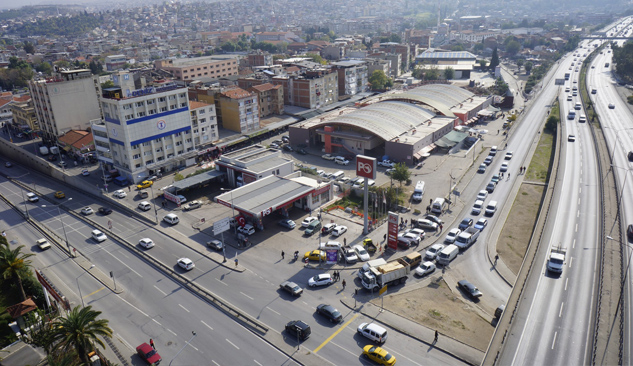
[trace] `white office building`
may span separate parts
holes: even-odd
[[[156,175],[194,164],[196,155],[188,97],[186,88],[170,83],[134,90],[129,89],[130,84],[124,82],[126,75],[122,75],[122,81],[118,86],[104,90],[100,100],[105,120],[93,124],[93,135],[98,157],[106,169],[116,169],[131,182],[138,182],[151,175]]]

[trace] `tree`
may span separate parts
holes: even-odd
[[[24,51],[29,54],[34,54],[35,52],[35,48],[33,44],[29,42],[26,42],[24,45]]]
[[[22,279],[27,276],[31,266],[31,260],[27,259],[35,254],[29,253],[22,253],[21,251],[24,245],[21,245],[12,250],[9,246],[0,246],[0,273],[4,279],[12,279],[20,292],[21,302],[27,299],[22,282]]]
[[[376,91],[379,90],[385,90],[387,82],[389,81],[383,70],[374,70],[369,80],[370,84],[371,84],[372,90]]]
[[[101,83],[101,89],[105,89],[114,87],[115,85],[113,81],[112,80],[108,80],[103,83]]]
[[[55,349],[65,353],[75,351],[79,357],[83,364],[89,364],[88,353],[94,350],[95,343],[105,349],[105,345],[99,337],[112,337],[112,331],[108,325],[108,320],[96,318],[101,315],[101,311],[92,310],[92,306],[83,307],[77,306],[68,313],[67,317],[61,317],[53,322],[53,339],[56,344]]]
[[[516,63],[518,67],[518,71],[520,72],[521,68],[524,64],[525,60],[523,59],[517,59]]]
[[[529,75],[533,67],[533,63],[531,61],[527,61],[529,62],[526,62],[524,66],[527,74]]]
[[[495,47],[492,54],[491,59],[489,66],[489,69],[494,71],[499,64],[499,60],[498,51],[496,47]]]
[[[52,71],[52,66],[47,62],[44,62],[34,65],[34,69],[37,71],[47,75],[51,75]]]
[[[549,114],[551,115],[547,118],[545,126],[545,130],[553,133],[554,132],[556,131],[559,121],[559,118],[553,115],[554,114]]]
[[[445,80],[450,80],[454,78],[455,74],[455,72],[453,68],[451,67],[446,67],[443,72]]]
[[[309,57],[313,60],[312,61],[319,63],[323,65],[327,64],[327,61],[322,58],[319,54],[313,53],[309,53],[305,55]]]
[[[488,62],[488,61],[484,59],[481,59],[477,61],[480,66],[480,68],[484,69],[487,66]]]
[[[394,167],[394,171],[393,171],[391,176],[392,178],[400,183],[400,186],[402,186],[402,183],[410,179],[410,172],[408,168],[405,164],[406,163],[397,163]]]
[[[484,42],[479,42],[481,43],[476,43],[473,47],[473,51],[476,52],[481,52],[483,51],[485,47],[483,43]]]
[[[519,51],[521,47],[520,43],[518,41],[514,40],[511,40],[506,46],[506,52],[507,52],[512,55],[516,55]]]

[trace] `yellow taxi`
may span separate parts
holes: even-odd
[[[372,345],[368,345],[363,348],[363,355],[373,361],[381,365],[386,365],[390,366],[396,364],[396,358],[385,350],[379,347]]]
[[[307,257],[308,260],[320,261],[318,260],[325,261],[326,259],[326,254],[324,251],[320,250],[314,250],[305,253],[303,259],[304,257],[304,261]]]
[[[142,189],[148,188],[153,185],[153,181],[149,180],[144,180],[146,181],[143,181],[139,184],[137,185],[137,189],[141,190]]]
[[[65,195],[63,191],[57,191],[56,193],[55,191],[54,197],[60,199],[65,198]]]

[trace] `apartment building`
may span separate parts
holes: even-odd
[[[247,67],[269,66],[273,66],[273,59],[271,53],[265,52],[258,50],[247,55]]]
[[[390,73],[391,65],[390,61],[381,59],[372,58],[368,58],[364,61],[366,61],[368,78],[372,78],[371,77],[374,71],[379,70],[384,72],[387,77],[390,77]]]
[[[25,132],[31,131],[35,135],[39,135],[40,130],[40,126],[36,115],[34,106],[31,98],[21,101],[14,101],[9,107],[12,114],[12,122],[13,126]]]
[[[212,78],[219,78],[238,74],[238,61],[237,56],[231,55],[216,55],[212,56],[192,58],[158,60],[154,62],[155,69],[168,71],[172,72],[175,79],[182,81],[192,81],[199,77]]]
[[[109,71],[114,71],[123,68],[123,67],[126,63],[126,56],[124,55],[111,55],[105,57],[105,62],[106,70]]]
[[[53,77],[44,79],[29,80],[29,86],[37,118],[39,122],[43,139],[51,141],[55,141],[57,137],[71,130],[87,130],[90,126],[92,120],[101,119],[98,94],[99,86],[89,69],[80,69],[78,70],[62,71],[55,73]]]
[[[401,62],[401,55],[396,53],[374,52],[366,57],[371,58],[378,59],[388,61],[390,64],[390,72],[388,76],[395,79],[402,74],[401,69],[402,69]],[[371,73],[368,74],[371,75]]]
[[[215,105],[218,123],[218,127],[246,134],[260,129],[258,99],[257,94],[245,90],[238,87],[226,88],[218,88],[197,87],[188,89],[189,99]]]
[[[408,71],[411,59],[411,47],[407,44],[401,44],[392,42],[379,43],[379,51],[387,53],[397,53],[401,55],[401,59],[402,69],[407,70]]]
[[[196,153],[187,93],[187,88],[180,87],[174,83],[165,83],[140,89],[123,92],[120,85],[104,90],[100,100],[104,117],[103,121],[96,121],[91,125],[98,159],[108,169],[116,169],[131,182],[138,182],[151,175],[173,170],[183,166],[193,164]]]
[[[314,69],[303,70],[301,74],[296,76],[278,76],[272,78],[272,84],[283,86],[284,100],[284,104],[289,105],[297,106],[310,109],[320,108],[338,101],[339,90],[338,73],[331,69],[320,68]]]
[[[365,61],[357,60],[350,60],[346,61],[341,61],[332,63],[333,70],[335,70],[338,74],[339,96],[348,95],[354,95],[368,90],[368,79],[367,66]]]
[[[198,147],[208,144],[219,139],[215,106],[214,104],[210,104],[197,101],[193,101],[189,100],[189,108],[191,116],[191,123],[195,146]]]
[[[284,104],[283,87],[280,85],[274,85],[270,83],[265,83],[265,84],[253,86],[247,90],[256,94],[257,93],[259,109],[259,117],[265,117],[272,114],[280,115],[284,113]]]

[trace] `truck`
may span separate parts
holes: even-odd
[[[358,277],[362,279],[362,277],[364,273],[368,273],[370,268],[375,267],[376,267],[387,264],[387,262],[382,258],[377,258],[379,259],[370,260],[365,263],[358,271],[357,273]]]
[[[49,153],[48,147],[44,146],[41,146],[39,149],[41,155],[48,155]]]
[[[378,267],[370,267],[368,273],[363,274],[361,281],[364,288],[368,290],[378,290],[387,285],[397,285],[406,281],[411,270],[409,266],[405,261],[397,260]]]
[[[551,250],[547,265],[547,270],[550,272],[559,274],[562,273],[565,260],[566,250],[560,246],[558,247],[553,247]]]
[[[50,146],[50,150],[49,148],[51,154],[59,154],[59,148],[56,146],[52,146],[51,148]]]
[[[454,243],[460,250],[464,250],[471,246],[477,239],[479,235],[480,231],[473,227],[469,227],[460,233],[456,239]]]

